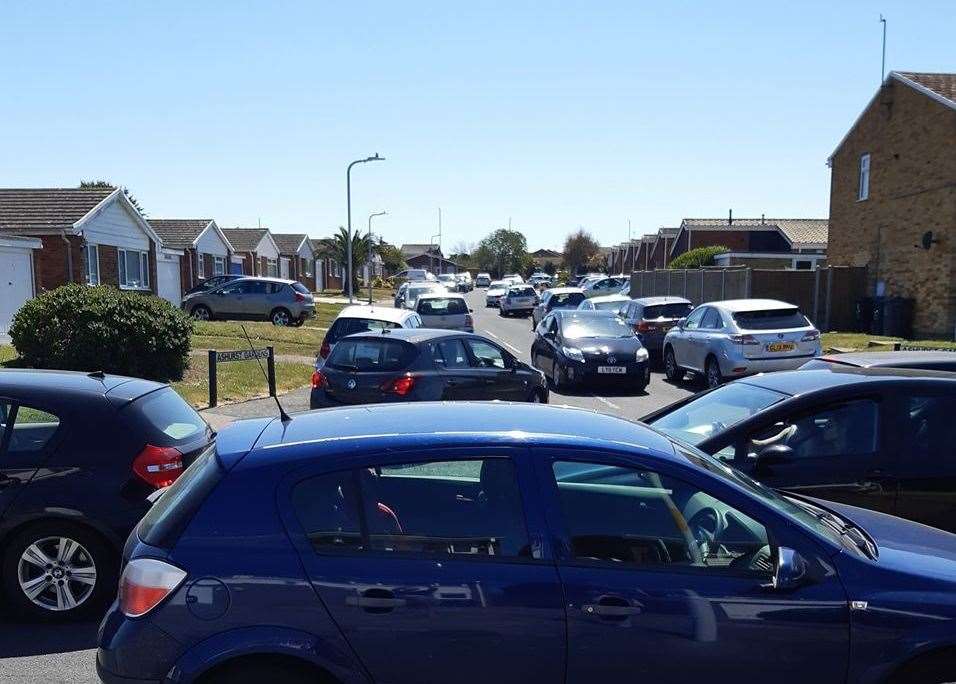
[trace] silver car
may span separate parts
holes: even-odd
[[[278,326],[300,326],[315,314],[315,303],[312,293],[300,282],[282,279],[258,277],[243,277],[207,291],[195,293],[184,297],[181,308],[197,320],[230,319],[267,320]]]
[[[436,282],[420,282],[416,283],[410,283],[406,291],[403,307],[414,311],[417,307],[418,298],[425,293],[437,292],[438,293],[446,293],[447,289],[442,285]]]
[[[808,360],[821,354],[821,335],[795,305],[780,301],[764,299],[714,301],[700,305],[666,333],[663,345],[665,371],[669,381],[679,381],[687,370],[703,375],[710,388],[719,386],[724,380],[766,371],[789,370],[798,368]]]
[[[449,329],[474,332],[474,324],[471,310],[468,306],[463,295],[456,293],[426,293],[419,296],[416,310],[426,328]]]

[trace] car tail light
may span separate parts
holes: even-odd
[[[640,333],[648,332],[656,328],[656,326],[650,324],[644,321],[642,321],[635,326],[635,330]]]
[[[165,562],[150,558],[132,559],[125,567],[121,578],[118,596],[120,610],[128,617],[140,617],[153,609],[175,590],[187,576],[186,572]]]
[[[323,359],[327,358],[331,350],[331,346],[326,338],[324,338],[321,346],[319,354]]]
[[[805,334],[801,339],[802,342],[809,342],[816,341],[820,339],[820,333],[816,329]]]
[[[760,343],[753,335],[747,334],[741,335],[732,335],[729,337],[730,341],[734,344],[743,345],[759,345]]]
[[[414,387],[416,380],[413,376],[407,374],[386,382],[382,387],[383,391],[395,393],[400,396],[405,396],[409,394]]]
[[[473,318],[470,314],[466,314],[465,317],[465,326],[468,327],[473,327]]]
[[[182,459],[182,453],[177,449],[170,447],[159,447],[147,444],[134,460],[132,467],[134,474],[147,483],[158,489],[171,485],[184,471],[184,465]]]
[[[294,294],[295,301],[300,302],[304,302],[306,301],[306,297],[302,293],[296,292]]]
[[[328,382],[326,376],[319,370],[317,369],[313,371],[311,379],[311,387],[314,389],[319,388],[323,388],[328,386]]]

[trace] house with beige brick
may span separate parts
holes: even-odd
[[[830,218],[828,258],[832,265],[867,266],[869,294],[914,299],[914,333],[918,336],[953,338],[956,327],[956,74],[893,71],[889,74],[827,160],[831,170]]]

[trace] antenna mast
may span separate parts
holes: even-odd
[[[886,44],[886,40],[887,22],[884,16],[880,13],[880,21],[882,24],[882,50],[881,73],[881,77],[880,81],[881,85],[885,79]]]

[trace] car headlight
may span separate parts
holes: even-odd
[[[647,361],[649,357],[649,354],[646,348],[642,347],[636,351],[636,361],[639,363]]]
[[[579,349],[571,347],[563,346],[562,350],[565,356],[571,360],[583,362],[584,358],[583,352]]]

